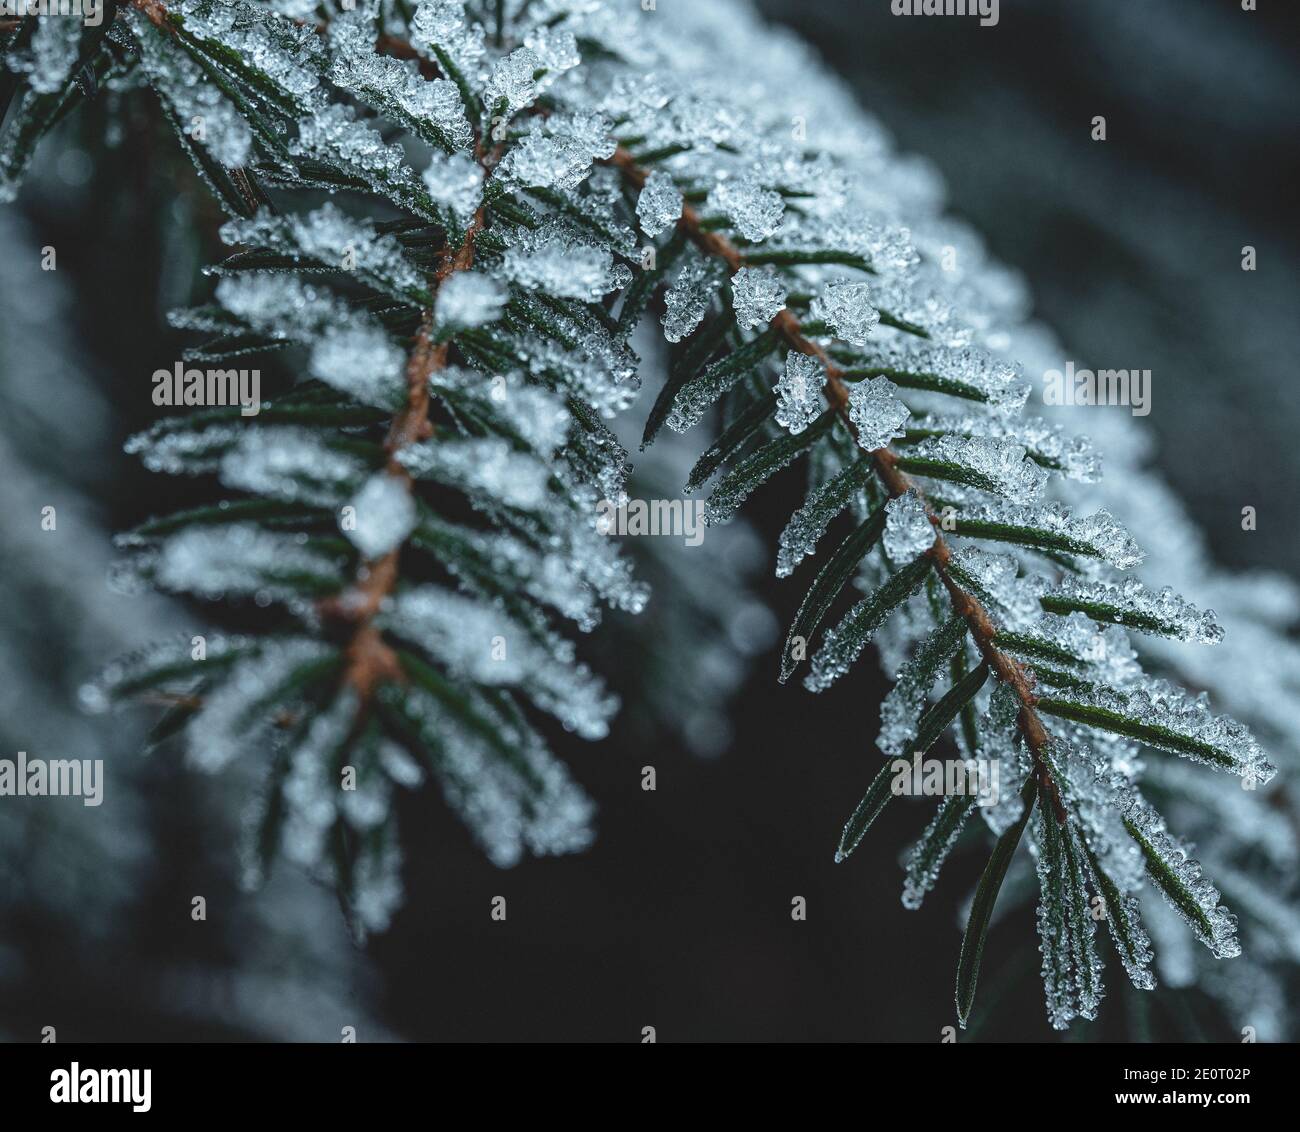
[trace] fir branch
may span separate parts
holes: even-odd
[[[939,518],[918,486],[898,466],[899,456],[888,446],[872,450],[869,454],[875,474],[891,499],[912,491],[922,500],[937,534],[932,548],[927,552],[952,601],[955,610],[968,622],[971,634],[990,669],[1014,691],[1020,703],[1020,727],[1036,759],[1036,773],[1060,823],[1067,820],[1058,789],[1042,757],[1050,738],[1037,712],[1032,676],[1020,662],[996,646],[997,628],[981,602],[956,581],[948,567],[953,554],[939,531]],[[824,397],[856,441],[859,433],[849,414],[849,396],[844,371],[825,349],[805,335],[800,319],[786,307],[774,316],[769,327],[795,351],[819,359],[826,373]],[[702,253],[722,260],[734,273],[748,264],[744,255],[724,235],[703,225],[696,209],[684,202],[678,227]],[[634,189],[643,189],[650,173],[621,145],[610,161]]]

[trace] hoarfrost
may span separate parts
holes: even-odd
[[[480,326],[494,321],[499,318],[508,298],[504,285],[483,272],[467,272],[453,273],[440,285],[435,302],[434,315],[437,326],[447,328]]]
[[[760,268],[741,267],[732,278],[733,306],[738,324],[743,327],[765,326],[785,306],[787,289],[773,270]]]
[[[342,529],[348,538],[367,559],[377,559],[403,542],[416,524],[416,505],[407,486],[401,479],[386,473],[378,473],[369,479],[352,502],[354,524],[340,523]]]
[[[886,522],[882,540],[885,551],[894,562],[900,565],[909,562],[930,549],[936,538],[935,529],[931,523],[924,504],[915,492],[908,491],[888,501],[886,505]]]
[[[841,280],[827,284],[820,296],[815,300],[811,310],[812,318],[827,322],[839,337],[853,345],[861,346],[866,344],[880,320],[880,313],[871,302],[871,289],[866,283]]]
[[[787,354],[783,373],[776,386],[777,405],[775,420],[793,434],[802,433],[823,411],[822,391],[825,380],[825,368],[818,358],[792,350]]]
[[[877,377],[858,381],[850,386],[848,395],[850,420],[854,427],[858,446],[868,452],[887,447],[892,440],[904,435],[902,430],[910,415],[908,407],[895,396],[898,387],[886,377]]]
[[[677,222],[682,214],[682,196],[670,175],[660,170],[655,170],[649,174],[639,195],[636,210],[643,230],[648,237],[656,237]]]
[[[780,225],[785,209],[784,201],[778,193],[762,188],[756,179],[750,176],[721,181],[709,192],[705,207],[708,212],[724,215],[747,241],[756,242],[764,240],[775,232]]]

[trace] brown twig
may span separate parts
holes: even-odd
[[[357,692],[364,705],[378,683],[404,679],[397,656],[373,621],[398,582],[400,545],[378,559],[362,563],[352,588],[322,603],[319,609],[325,618],[352,623],[352,634],[347,650],[343,681]],[[447,364],[449,343],[434,341],[432,306],[424,311],[405,370],[407,397],[404,406],[392,420],[384,446],[388,455],[385,473],[402,483],[407,492],[414,492],[414,481],[398,457],[405,448],[433,437],[434,428],[429,416],[429,377]],[[474,241],[485,220],[484,208],[478,209],[456,254],[445,255],[434,276],[435,292],[448,277],[473,266]],[[480,161],[486,161],[479,146],[475,149]]]
[[[1020,703],[1020,728],[1033,755],[1037,774],[1050,799],[1058,821],[1067,819],[1059,792],[1044,759],[1049,736],[1037,712],[1032,677],[1021,664],[996,646],[996,626],[979,600],[956,581],[949,568],[951,549],[938,531],[940,522],[923,493],[897,465],[897,455],[887,446],[869,453],[875,474],[892,498],[912,490],[921,500],[937,533],[929,555],[950,597],[954,610],[966,620],[980,653],[999,679],[1011,688]],[[849,417],[849,397],[843,371],[821,346],[804,335],[799,318],[788,309],[781,310],[769,324],[792,349],[820,360],[826,371],[825,397],[856,440],[857,430]],[[745,265],[744,255],[722,235],[704,228],[694,207],[684,202],[678,228],[704,253],[721,259],[734,271]],[[635,188],[642,188],[648,175],[621,145],[609,160]]]
[[[399,574],[400,545],[376,560],[363,562],[352,588],[321,603],[320,610],[324,617],[353,624],[344,678],[365,700],[378,682],[403,678],[396,656],[373,623],[385,599],[395,588]],[[407,393],[405,404],[391,422],[385,444],[388,457],[385,473],[402,483],[407,492],[414,492],[413,479],[398,457],[403,450],[435,435],[429,415],[428,378],[447,364],[448,343],[434,341],[432,308],[425,309],[405,370]],[[445,256],[435,275],[435,291],[451,274],[469,269],[473,261],[474,239],[484,222],[483,209],[478,210],[461,246],[454,256]]]
[[[172,30],[167,18],[168,10],[161,0],[132,0],[133,6],[143,13],[159,30]]]

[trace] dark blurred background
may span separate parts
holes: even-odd
[[[11,976],[0,1032],[24,1039],[55,1018],[62,1038],[291,1037],[330,1041],[349,1023],[368,1036],[418,1039],[637,1040],[652,1025],[660,1040],[936,1040],[951,1022],[960,908],[983,863],[978,853],[958,853],[922,912],[903,911],[896,857],[929,819],[924,806],[891,806],[871,835],[876,850],[833,865],[838,830],[865,785],[884,682],[870,663],[817,702],[797,688],[777,689],[774,651],[759,658],[734,701],[732,741],[713,759],[688,752],[670,724],[645,711],[628,712],[609,741],[592,747],[561,737],[558,748],[600,805],[598,842],[587,854],[496,871],[428,791],[402,803],[408,898],[391,931],[356,950],[344,941],[329,896],[290,876],[255,898],[236,890],[232,818],[212,798],[222,788],[158,757],[136,769],[156,846],[140,885],[103,926],[28,912],[1,931],[0,978]],[[1227,0],[1002,0],[999,26],[980,29],[974,20],[891,17],[887,0],[763,0],[764,13],[808,39],[907,149],[926,155],[949,181],[952,209],[982,232],[994,254],[1027,275],[1042,316],[1081,364],[1152,369],[1158,460],[1227,564],[1293,568],[1296,533],[1288,511],[1297,474],[1296,298],[1297,42],[1282,3],[1263,0],[1254,14]],[[121,391],[178,354],[181,339],[160,328],[162,310],[191,301],[203,248],[160,240],[156,210],[186,208],[154,168],[147,134],[91,175],[70,156],[41,183],[68,185],[69,210],[56,192],[29,193],[20,205],[41,242],[60,247],[60,282],[73,290],[68,330],[108,389]],[[982,981],[980,1035],[991,1039],[1047,1040],[1030,911],[1021,908],[993,929]],[[119,529],[164,506],[155,480],[117,450],[120,439],[152,418],[144,398],[109,396],[103,449],[87,482],[105,531]],[[758,496],[750,516],[772,547],[799,486],[787,478]],[[785,621],[803,590],[765,574],[757,589]],[[1128,1037],[1122,1003],[1110,1002],[1099,1025],[1072,1037]],[[159,968],[229,975],[160,990]],[[189,921],[190,892],[206,892],[216,925]],[[1259,531],[1243,538],[1237,517],[1246,502],[1260,508]],[[636,665],[603,664],[635,699]],[[1259,271],[1241,273],[1241,245],[1258,248]],[[488,919],[492,896],[508,897],[508,922]],[[1107,116],[1108,141],[1089,138],[1095,114]],[[640,790],[644,765],[657,768],[658,791]],[[807,922],[791,921],[793,897],[807,898]]]

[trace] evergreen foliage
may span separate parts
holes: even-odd
[[[585,847],[593,808],[539,734],[536,711],[589,740],[602,738],[617,704],[562,627],[591,631],[605,606],[640,611],[648,593],[597,526],[597,503],[622,498],[630,461],[607,423],[633,403],[641,378],[639,330],[658,320],[671,358],[646,419],[643,444],[717,420],[686,487],[707,492],[707,522],[724,523],[778,471],[805,467],[808,494],[780,537],[777,573],[798,576],[804,595],[781,653],[779,677],[818,693],[843,679],[873,641],[896,676],[876,744],[887,757],[922,755],[948,734],[964,757],[997,765],[1002,794],[994,806],[947,797],[907,859],[903,901],[917,907],[976,812],[994,845],[971,908],[958,966],[957,1010],[965,1025],[998,892],[1023,840],[1037,862],[1043,982],[1052,1026],[1095,1017],[1103,994],[1099,940],[1105,933],[1135,988],[1156,983],[1137,896],[1151,886],[1216,959],[1238,954],[1237,921],[1142,790],[1145,760],[1184,759],[1262,787],[1275,773],[1251,731],[1148,669],[1129,632],[1205,646],[1223,636],[1214,615],[1130,577],[1143,552],[1115,516],[1066,504],[1100,474],[1092,445],[1025,411],[1030,386],[1009,354],[1022,322],[1020,290],[966,243],[972,266],[945,273],[938,254],[956,229],[908,230],[909,196],[928,192],[926,179],[891,155],[872,125],[823,94],[848,131],[819,147],[766,91],[776,76],[814,65],[732,5],[690,34],[663,14],[587,0],[365,0],[337,7],[298,0],[134,0],[97,29],[30,17],[9,31],[0,187],[11,196],[40,138],[85,98],[149,91],[227,216],[212,301],[172,315],[198,338],[185,364],[221,368],[289,350],[302,377],[245,418],[238,407],[178,413],[127,446],[160,474],[214,476],[230,494],[221,504],[157,518],[124,535],[125,577],[206,599],[253,603],[260,628],[237,636],[171,643],[116,661],[84,694],[91,708],[143,696],[170,705],[158,736],[181,735],[194,764],[214,771],[270,742],[269,779],[248,862],[256,879],[279,851],[336,884],[360,930],[383,929],[399,899],[400,853],[388,815],[392,793],[432,775],[495,863]],[[893,794],[885,761],[846,824],[836,858],[853,854]],[[752,73],[730,69],[745,49]],[[349,769],[360,789],[337,789]]]

